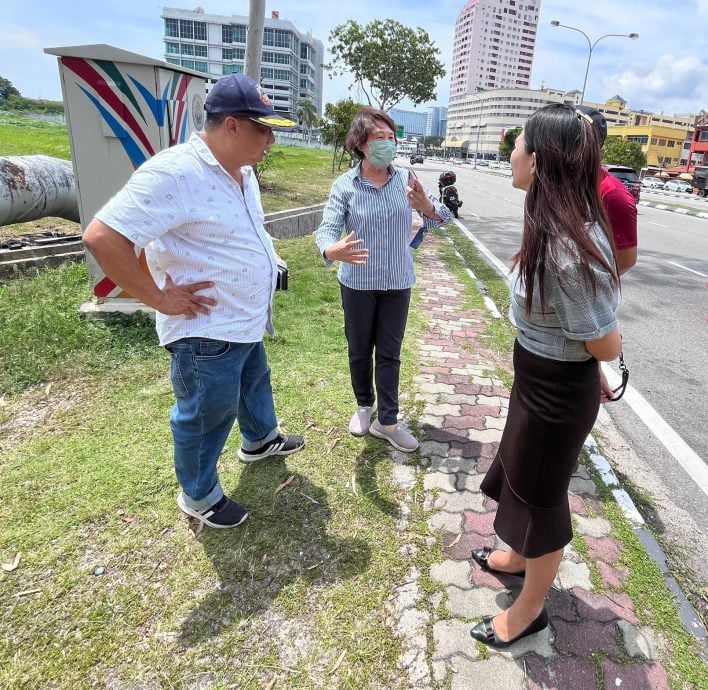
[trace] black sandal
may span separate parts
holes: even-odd
[[[493,549],[487,546],[485,546],[480,549],[476,549],[471,552],[472,557],[479,565],[485,571],[496,574],[516,576],[523,578],[525,577],[525,571],[513,572],[502,571],[492,567],[488,562],[489,556],[494,552],[499,550]]]
[[[549,622],[547,611],[544,607],[538,617],[533,621],[517,636],[507,641],[497,637],[494,627],[492,616],[484,616],[482,622],[473,627],[470,631],[471,636],[478,641],[490,647],[498,649],[506,648],[523,638],[539,632],[547,627]]]

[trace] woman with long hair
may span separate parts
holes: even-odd
[[[507,550],[481,548],[471,554],[480,567],[490,572],[512,574],[524,578],[523,589],[510,607],[495,617],[488,616],[470,631],[473,638],[499,649],[548,626],[545,599],[560,566],[564,547],[573,538],[567,492],[585,438],[593,427],[600,404],[599,361],[615,360],[621,352],[621,339],[615,318],[619,289],[612,234],[599,196],[600,150],[590,117],[572,107],[559,104],[544,107],[530,117],[511,154],[513,186],[526,190],[523,235],[520,249],[512,259],[510,318],[518,330],[514,350],[514,378],[507,421],[496,456],[481,485],[482,491],[498,503],[494,526],[497,534],[511,549]]]

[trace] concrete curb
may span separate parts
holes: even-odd
[[[679,214],[708,219],[708,211],[701,211],[684,207],[676,207],[658,202],[649,202],[640,200],[637,205],[674,212]]]

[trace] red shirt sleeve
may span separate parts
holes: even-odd
[[[637,213],[636,204],[633,197],[619,180],[604,172],[600,184],[600,190],[601,198],[610,222],[616,249],[620,250],[633,248],[637,246]]]

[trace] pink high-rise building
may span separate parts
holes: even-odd
[[[450,92],[449,99],[450,103],[480,89],[509,88],[529,88],[535,45],[537,24],[541,0],[469,0],[461,10],[456,23],[454,40]]]

